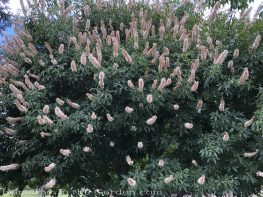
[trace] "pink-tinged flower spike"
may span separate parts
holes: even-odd
[[[152,103],[153,101],[153,96],[150,94],[148,94],[146,99],[148,103]]]
[[[201,110],[203,106],[203,100],[198,100],[196,108],[198,112],[201,112]]]
[[[54,178],[52,179],[46,183],[44,187],[45,189],[49,189],[53,188],[56,184],[56,179]]]
[[[19,94],[23,94],[23,92],[18,89],[12,84],[11,85],[10,83],[9,88],[15,95]]]
[[[116,144],[112,141],[110,141],[110,147],[114,147],[115,145]]]
[[[128,164],[128,165],[132,166],[134,164],[134,160],[133,162],[131,158],[128,154],[126,157],[126,161]]]
[[[257,9],[253,17],[253,21],[254,19],[255,21],[260,14],[262,10],[263,6],[263,1],[262,3],[258,5]]]
[[[260,43],[262,38],[261,35],[257,35],[257,36],[254,42],[251,47],[252,49],[256,50],[258,47]]]
[[[19,164],[15,163],[13,164],[2,166],[0,166],[0,171],[2,171],[6,172],[11,170],[15,170],[19,168]]]
[[[139,91],[143,91],[144,89],[144,81],[141,77],[138,81],[138,87],[139,85],[138,89]]]
[[[219,111],[222,111],[222,113],[225,109],[225,102],[223,97],[222,96],[219,107]]]
[[[249,77],[249,73],[248,68],[244,68],[244,70],[241,76],[240,77],[240,82],[241,84],[245,82],[247,80],[248,80]]]
[[[94,56],[90,53],[88,57],[90,62],[91,62],[91,64],[97,68],[100,68],[101,66],[101,65]]]
[[[127,113],[131,113],[135,110],[134,109],[127,106],[126,108],[125,106],[125,110]]]
[[[128,181],[128,183],[131,187],[135,187],[136,185],[137,184],[135,180],[131,178],[128,178],[127,183]]]
[[[86,146],[86,147],[83,148],[83,151],[86,152],[91,152],[91,148]]]
[[[37,49],[35,47],[32,43],[29,43],[28,46],[31,52],[35,55],[39,54],[38,53]]]
[[[112,122],[114,119],[109,113],[105,116],[107,116],[108,121]]]
[[[166,79],[164,78],[162,78],[160,84],[157,89],[159,90],[163,90],[166,84]]]
[[[90,19],[87,19],[86,24],[85,31],[87,31],[88,32],[90,28]]]
[[[159,28],[160,41],[161,39],[162,41],[165,33],[165,27],[163,23],[164,22],[160,22],[161,24]]]
[[[158,163],[158,166],[162,168],[164,165],[164,160],[160,159]]]
[[[224,132],[223,141],[226,141],[224,142],[229,141],[229,136],[228,132]]]
[[[176,111],[180,109],[178,108],[180,108],[178,104],[174,104],[176,105],[173,105],[174,110],[176,110]]]
[[[221,65],[222,65],[226,58],[228,54],[228,50],[224,50],[214,61],[214,64]]]
[[[244,157],[250,158],[256,156],[258,154],[259,150],[257,148],[255,152],[244,153]]]
[[[146,121],[147,125],[151,125],[154,124],[157,119],[157,116],[155,115],[153,116]]]
[[[23,112],[27,112],[29,110],[24,106],[16,99],[15,102],[15,104],[19,111]]]
[[[38,63],[43,67],[46,65],[44,61],[43,60],[39,60]]]
[[[169,84],[170,86],[172,82],[171,78],[167,78],[166,82],[165,83],[165,87],[169,86]]]
[[[54,163],[49,164],[46,168],[45,166],[44,170],[45,172],[49,173],[50,172],[55,168],[56,164]]]
[[[120,54],[118,54],[119,46],[117,39],[114,37],[112,37],[113,49],[113,56],[116,57]]]
[[[100,46],[99,47],[98,42],[96,48],[97,53],[97,57],[99,58],[97,58],[99,63],[101,64],[102,60],[102,54]]]
[[[199,185],[203,185],[205,182],[205,177],[206,179],[205,175],[202,175],[197,181],[197,182]]]
[[[259,171],[256,173],[256,176],[263,177],[263,172]]]
[[[37,82],[35,82],[34,85],[38,90],[44,90],[45,88],[45,86],[43,85],[41,85]]]
[[[4,136],[5,134],[5,132],[1,131],[0,132],[0,136]]]
[[[49,114],[49,112],[50,110],[48,105],[45,105],[43,109],[44,114]]]
[[[252,126],[252,124],[254,120],[254,116],[249,120],[248,120],[244,123],[244,127],[249,127],[251,124]]]
[[[195,74],[196,70],[195,69],[191,69],[191,73],[188,79],[188,82],[191,83],[193,82],[195,78]]]
[[[60,149],[60,153],[65,156],[69,156],[71,153],[72,152],[68,149]]]
[[[97,116],[95,112],[92,112],[91,118],[92,120],[96,120],[97,118]]]
[[[11,136],[15,136],[17,133],[15,130],[7,128],[4,128],[4,130],[6,134]]]
[[[94,96],[92,94],[86,93],[86,95],[91,102]]]
[[[196,167],[198,167],[198,164],[196,160],[192,160],[192,164]]]
[[[65,102],[59,98],[56,98],[56,102],[60,105],[62,105],[60,106],[64,105]]]
[[[233,74],[235,70],[234,65],[234,61],[232,60],[231,59],[228,63],[228,68],[229,68],[231,73]]]
[[[86,129],[87,133],[93,133],[93,129],[94,130],[92,125],[90,124],[89,123]]]
[[[186,35],[183,42],[183,47],[182,52],[186,52],[189,48],[190,46],[190,42],[188,36],[189,35]]]
[[[57,65],[58,64],[57,61],[51,53],[50,58],[53,65]]]
[[[120,30],[123,31],[124,29],[124,23],[121,23],[120,26]]]
[[[62,120],[67,120],[68,118],[68,116],[63,113],[59,107],[56,107],[55,109],[55,113],[57,117],[58,117]]]
[[[16,81],[11,79],[10,82],[11,82],[15,85],[22,88],[26,91],[30,91],[29,90],[24,83],[20,81]]]
[[[131,30],[127,29],[125,29],[125,34],[126,36],[125,41],[127,42],[130,38],[131,34]]]
[[[89,56],[90,52],[90,45],[88,44],[86,44],[85,50],[86,56]]]
[[[158,80],[156,79],[155,79],[152,84],[152,89],[156,89],[157,87]]]
[[[148,52],[149,48],[149,43],[148,41],[145,45],[144,52],[143,50],[143,55],[146,56]]]
[[[86,54],[85,52],[83,53],[82,54],[80,60],[80,61],[82,65],[86,65],[87,61]]]
[[[213,44],[213,40],[209,35],[207,38],[207,42],[209,45],[210,46],[214,45]]]
[[[127,62],[131,64],[132,64],[133,61],[131,57],[127,51],[123,48],[122,49],[122,54]]]
[[[74,60],[72,60],[71,65],[71,71],[73,72],[77,72],[77,68],[76,64]]]
[[[37,120],[40,125],[42,125],[46,124],[46,121],[39,115],[38,117],[37,115]]]
[[[139,49],[139,40],[138,42],[139,36],[137,31],[135,31],[134,34],[134,49]]]
[[[113,68],[116,69],[120,66],[116,63],[114,63]]]
[[[46,132],[40,132],[40,136],[43,138],[52,136],[51,135],[51,134]]]
[[[61,54],[61,56],[64,52],[64,44],[60,44],[59,50],[59,54]]]
[[[22,118],[20,117],[6,117],[6,121],[11,125],[13,125],[18,124],[16,123],[22,120]]]
[[[21,94],[17,94],[16,97],[19,102],[24,105],[27,106],[28,104],[25,100],[23,96]]]
[[[131,80],[128,80],[127,83],[130,88],[134,88],[134,85]]]
[[[47,42],[44,43],[45,46],[48,50],[51,55],[53,52],[53,50]]]
[[[191,88],[190,91],[192,92],[196,92],[198,88],[199,84],[199,82],[198,81],[194,81],[194,83]]]
[[[164,181],[167,185],[168,184],[174,179],[172,174],[171,176],[170,174],[170,176],[164,179]]]
[[[73,108],[75,109],[79,109],[80,107],[80,105],[71,101],[68,99],[66,101],[68,105],[69,105]]]
[[[184,126],[186,129],[192,129],[193,128],[193,124],[191,123],[185,123]]]
[[[253,7],[249,7],[248,9],[244,10],[240,13],[240,19],[244,19],[248,18],[248,15],[249,17]]]
[[[32,83],[27,75],[23,76],[25,77],[25,83],[29,89],[33,89],[34,87],[33,83]]]
[[[99,74],[99,83],[98,83],[101,88],[104,88],[105,82],[104,84],[105,73],[101,71]]]
[[[157,43],[153,43],[153,45],[151,49],[147,52],[147,56],[151,56],[149,55],[154,56],[155,56],[157,51]]]
[[[220,1],[217,1],[211,11],[209,16],[209,20],[214,20],[214,19],[216,15],[218,10],[219,10],[221,3],[220,5]]]
[[[155,38],[156,34],[155,33],[155,25],[152,25],[151,32],[152,38]]]
[[[233,58],[236,59],[239,57],[239,52],[240,54],[239,49],[235,49],[233,53]]]
[[[138,142],[137,147],[140,149],[144,148],[143,147],[143,142]]]
[[[54,123],[50,118],[49,119],[47,115],[44,115],[43,117],[43,121],[44,120],[46,124],[51,125],[55,124]]]

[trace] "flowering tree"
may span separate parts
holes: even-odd
[[[99,0],[95,2],[85,1],[66,6],[63,0],[58,4],[47,7],[44,0],[23,10],[25,17],[16,20],[16,35],[7,41],[3,49],[8,57],[1,63],[2,104],[6,109],[4,113],[7,125],[2,126],[1,136],[13,139],[16,143],[11,160],[0,167],[3,174],[15,173],[20,175],[23,184],[33,184],[45,189],[65,187],[87,187],[93,190],[97,188],[116,190],[120,188],[133,190],[132,195],[138,196],[141,191],[161,191],[164,196],[175,192],[183,194],[209,194],[220,195],[232,191],[242,192],[246,195],[259,192],[263,177],[262,166],[263,156],[262,151],[263,97],[261,89],[262,83],[262,49],[261,40],[263,21],[255,16],[253,20],[249,20],[247,11],[240,19],[234,18],[230,21],[226,15],[217,12],[221,4],[217,3],[206,20],[202,14],[204,9],[200,0],[195,4],[184,1],[179,4],[169,2],[162,5],[159,1],[150,6],[143,3],[103,2]]]

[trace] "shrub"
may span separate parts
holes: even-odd
[[[170,2],[150,6],[144,3],[102,2],[98,0],[96,3],[85,1],[66,6],[63,1],[45,8],[44,1],[31,5],[29,10],[24,10],[25,17],[16,21],[16,36],[7,41],[3,48],[8,58],[2,61],[1,72],[2,96],[2,114],[11,125],[2,125],[2,138],[10,138],[16,142],[12,158],[0,167],[3,173],[15,173],[13,177],[18,174],[23,183],[46,188],[76,187],[87,187],[93,191],[97,188],[108,190],[128,189],[135,192],[137,197],[140,191],[161,191],[164,196],[176,192],[182,194],[209,194],[222,195],[227,192],[235,191],[248,195],[259,192],[262,184],[262,100],[261,86],[262,54],[261,40],[263,21],[259,19],[250,20],[244,14],[240,19],[218,12],[218,3],[206,19],[202,5],[185,2],[179,4]]]

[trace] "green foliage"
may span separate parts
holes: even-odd
[[[20,71],[0,74],[2,81],[1,112],[1,122],[0,131],[10,127],[18,133],[14,136],[2,135],[0,139],[6,138],[12,142],[4,164],[19,163],[19,169],[3,173],[0,179],[6,181],[17,181],[21,189],[26,185],[41,187],[54,177],[57,181],[53,189],[74,187],[76,188],[87,187],[92,190],[99,188],[106,190],[116,190],[120,189],[134,191],[131,195],[138,196],[141,191],[162,191],[162,195],[167,196],[174,192],[181,195],[190,194],[198,195],[205,194],[222,195],[229,192],[240,192],[247,196],[260,191],[262,183],[262,177],[256,175],[262,168],[262,71],[262,44],[255,48],[251,47],[257,35],[263,35],[263,22],[261,18],[253,21],[234,18],[230,20],[226,14],[218,13],[214,20],[204,20],[201,13],[190,3],[182,4],[167,2],[160,10],[142,3],[127,5],[123,2],[103,3],[102,8],[90,1],[74,2],[75,8],[62,16],[63,7],[52,2],[43,13],[37,5],[32,5],[24,19],[25,30],[15,29],[25,45],[21,46],[10,39],[10,45],[20,48],[13,54],[5,50],[8,59],[13,61]],[[144,50],[148,42],[147,53],[155,42],[159,55],[154,63],[154,54],[145,55]],[[118,31],[120,35],[118,55],[114,56],[113,37],[117,37]],[[7,125],[5,117],[21,117],[21,121],[14,125]],[[23,102],[14,90],[10,91],[9,84],[14,84],[22,93],[22,97],[27,103]],[[149,36],[143,37],[147,22],[150,28],[155,25],[155,38],[149,28]],[[225,50],[229,51],[221,64],[214,61]],[[19,111],[14,104],[15,100],[27,108],[27,112]],[[133,60],[129,62],[121,52],[124,48]],[[96,66],[90,55],[100,62],[100,51],[102,55],[100,68]],[[49,173],[43,169],[52,163],[57,164]],[[58,106],[67,117],[63,119],[56,112]],[[16,84],[13,80],[19,81],[26,85],[26,89]],[[61,149],[71,150],[68,155],[61,154]],[[244,79],[244,71],[247,67],[250,76]],[[46,119],[41,123],[45,115],[54,122],[48,124]],[[29,42],[37,49],[37,54],[29,47]],[[239,56],[235,58],[233,52],[239,48]],[[125,110],[127,106],[134,109],[131,114]],[[132,27],[132,36],[128,36],[126,31]],[[86,30],[87,19],[90,19],[90,29]],[[62,43],[65,47],[63,53],[58,49]],[[136,31],[138,35],[138,47],[133,47],[136,42]],[[227,66],[232,59],[234,70]],[[131,178],[136,181],[135,186],[128,182]],[[158,30],[165,26],[164,35]],[[58,103],[57,98],[63,99],[64,104]],[[199,32],[192,30],[199,24]],[[166,81],[165,87],[160,86],[161,81]],[[194,81],[198,81],[200,86],[194,87]],[[212,43],[208,43],[208,36],[212,37]],[[149,123],[156,114],[157,120]],[[83,53],[88,60],[83,63]],[[163,56],[167,65],[162,66]],[[42,108],[49,106],[49,113]],[[106,37],[103,36],[103,26],[106,31]],[[153,81],[158,79],[156,89]],[[205,182],[199,180],[204,174]],[[89,15],[85,6],[89,4]],[[128,85],[130,79],[135,86]],[[189,39],[189,46],[187,46],[187,34]],[[194,69],[196,75],[190,76]],[[133,162],[127,161],[128,155]],[[207,52],[207,58],[201,58]],[[40,89],[38,84],[46,86]],[[182,71],[175,74],[175,69]],[[154,99],[149,102],[149,95]],[[76,64],[75,71],[72,59]],[[93,133],[88,126],[92,125]],[[4,62],[4,66],[11,67]],[[43,132],[49,136],[42,136]],[[205,51],[201,52],[202,46]]]
[[[223,5],[228,4],[230,4],[231,8],[232,9],[236,9],[241,10],[246,8],[250,5],[248,4],[255,1],[253,0],[222,0],[219,2]],[[216,0],[208,0],[204,1],[209,5],[207,6],[212,6],[218,1]]]

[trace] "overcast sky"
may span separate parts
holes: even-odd
[[[9,2],[9,7],[10,7],[13,13],[15,13],[19,10],[21,9],[20,2],[19,0],[9,0],[10,4]],[[254,2],[250,5],[254,8],[253,9],[252,13],[254,13],[257,8],[260,4],[261,2],[262,4],[263,0],[254,0]],[[24,1],[26,5],[26,1],[24,0]]]

